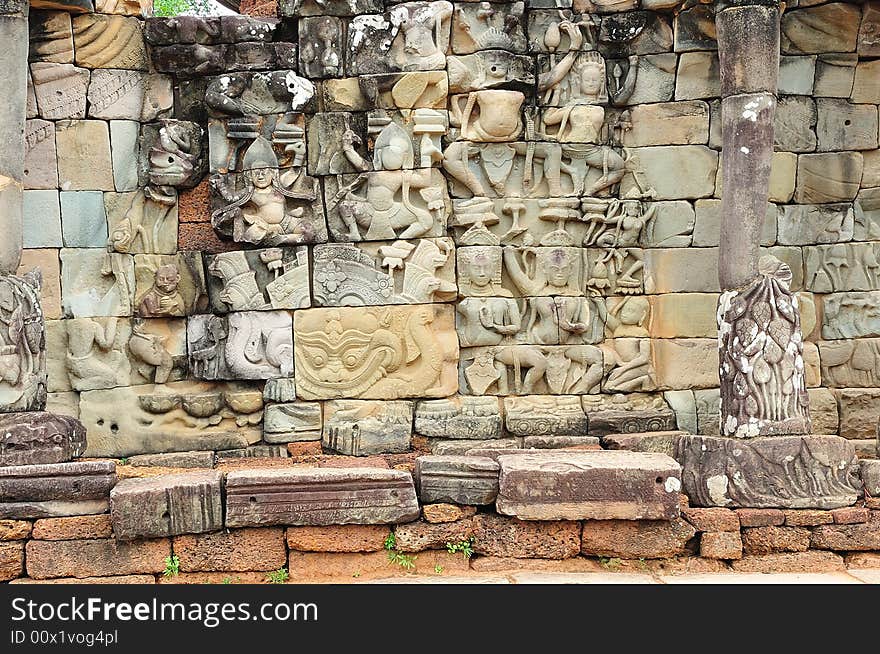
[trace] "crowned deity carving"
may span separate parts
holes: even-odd
[[[45,336],[43,316],[39,301],[39,291],[41,284],[39,273],[28,273],[22,277],[0,275],[0,413],[6,412],[42,410],[45,406],[47,386],[45,360]]]

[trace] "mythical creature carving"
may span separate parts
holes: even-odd
[[[39,299],[41,284],[39,273],[28,273],[22,277],[0,274],[0,412],[29,411],[41,410],[45,407],[47,382],[44,321]]]

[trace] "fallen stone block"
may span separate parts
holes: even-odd
[[[580,543],[580,523],[572,521],[524,521],[494,514],[477,514],[474,518],[474,551],[479,554],[502,557],[556,559],[566,559],[577,555]]]
[[[830,509],[853,505],[858,498],[861,485],[857,460],[853,446],[844,439],[834,436],[779,436],[744,439],[683,435],[677,441],[675,458],[682,466],[683,491],[695,506],[749,507],[804,508]]]
[[[646,559],[667,558],[687,554],[687,542],[696,535],[696,530],[682,519],[667,521],[595,520],[585,521],[581,539],[581,553],[585,555],[615,557],[629,559],[648,558]]]
[[[661,454],[626,452],[557,452],[534,454],[504,455],[498,459],[501,468],[497,509],[499,513],[527,520],[580,520],[584,519],[669,520],[679,516],[680,467],[673,459]]]
[[[90,500],[106,498],[116,479],[114,461],[88,461],[78,462],[13,466],[0,468],[0,503],[17,502],[34,502],[68,500]]]
[[[166,539],[147,540],[128,543],[119,543],[114,539],[93,539],[95,540],[29,541],[26,547],[26,568],[28,576],[37,579],[64,577],[79,577],[158,573],[165,569],[165,558],[171,554],[170,541]]]
[[[45,412],[21,412],[19,413],[0,414],[0,466],[14,466],[63,463],[81,455],[86,447],[86,431],[81,422],[73,417]]]
[[[418,490],[419,498],[423,503],[445,502],[467,505],[486,505],[494,502],[498,493],[499,464],[487,457],[467,456],[440,456],[430,455],[420,457],[416,461],[414,479]]]
[[[419,517],[419,507],[412,478],[407,472],[374,468],[321,468],[317,469],[273,469],[230,472],[226,479],[226,527],[278,525],[386,524],[409,522]]]
[[[205,534],[184,535],[173,538],[174,553],[180,558],[180,571],[185,572],[240,571],[258,571],[275,570],[285,565],[287,557],[283,530],[276,528],[265,528],[261,529],[236,529]]]
[[[497,439],[486,440],[440,439],[429,439],[431,453],[435,455],[457,455],[470,454],[470,450],[483,449],[517,449],[522,447],[521,439],[515,438],[501,438]]]
[[[123,479],[111,490],[110,501],[113,530],[118,540],[125,540],[215,531],[223,528],[223,514],[221,494],[223,475],[217,471],[199,471],[193,472],[142,478]]]

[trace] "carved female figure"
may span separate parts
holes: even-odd
[[[565,295],[574,296],[582,294],[579,287],[580,273],[580,252],[577,248],[553,247],[526,249],[522,251],[524,260],[534,256],[533,271],[530,275],[520,262],[518,252],[515,248],[504,248],[503,256],[507,273],[524,296],[547,295]]]

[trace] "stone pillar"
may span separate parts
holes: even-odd
[[[718,309],[721,401],[721,435],[743,437],[788,434],[807,434],[811,429],[802,350],[802,336],[797,302],[790,290],[791,272],[786,265],[772,257],[760,257],[759,246],[768,195],[773,146],[780,40],[780,8],[770,0],[748,0],[717,5],[716,14],[722,95],[722,219],[719,254],[719,279],[722,291]]]
[[[15,274],[20,261],[22,244],[22,184],[25,151],[24,130],[26,117],[28,42],[28,0],[0,0],[0,43],[3,47],[3,64],[0,68],[0,145],[0,229],[0,274]]]

